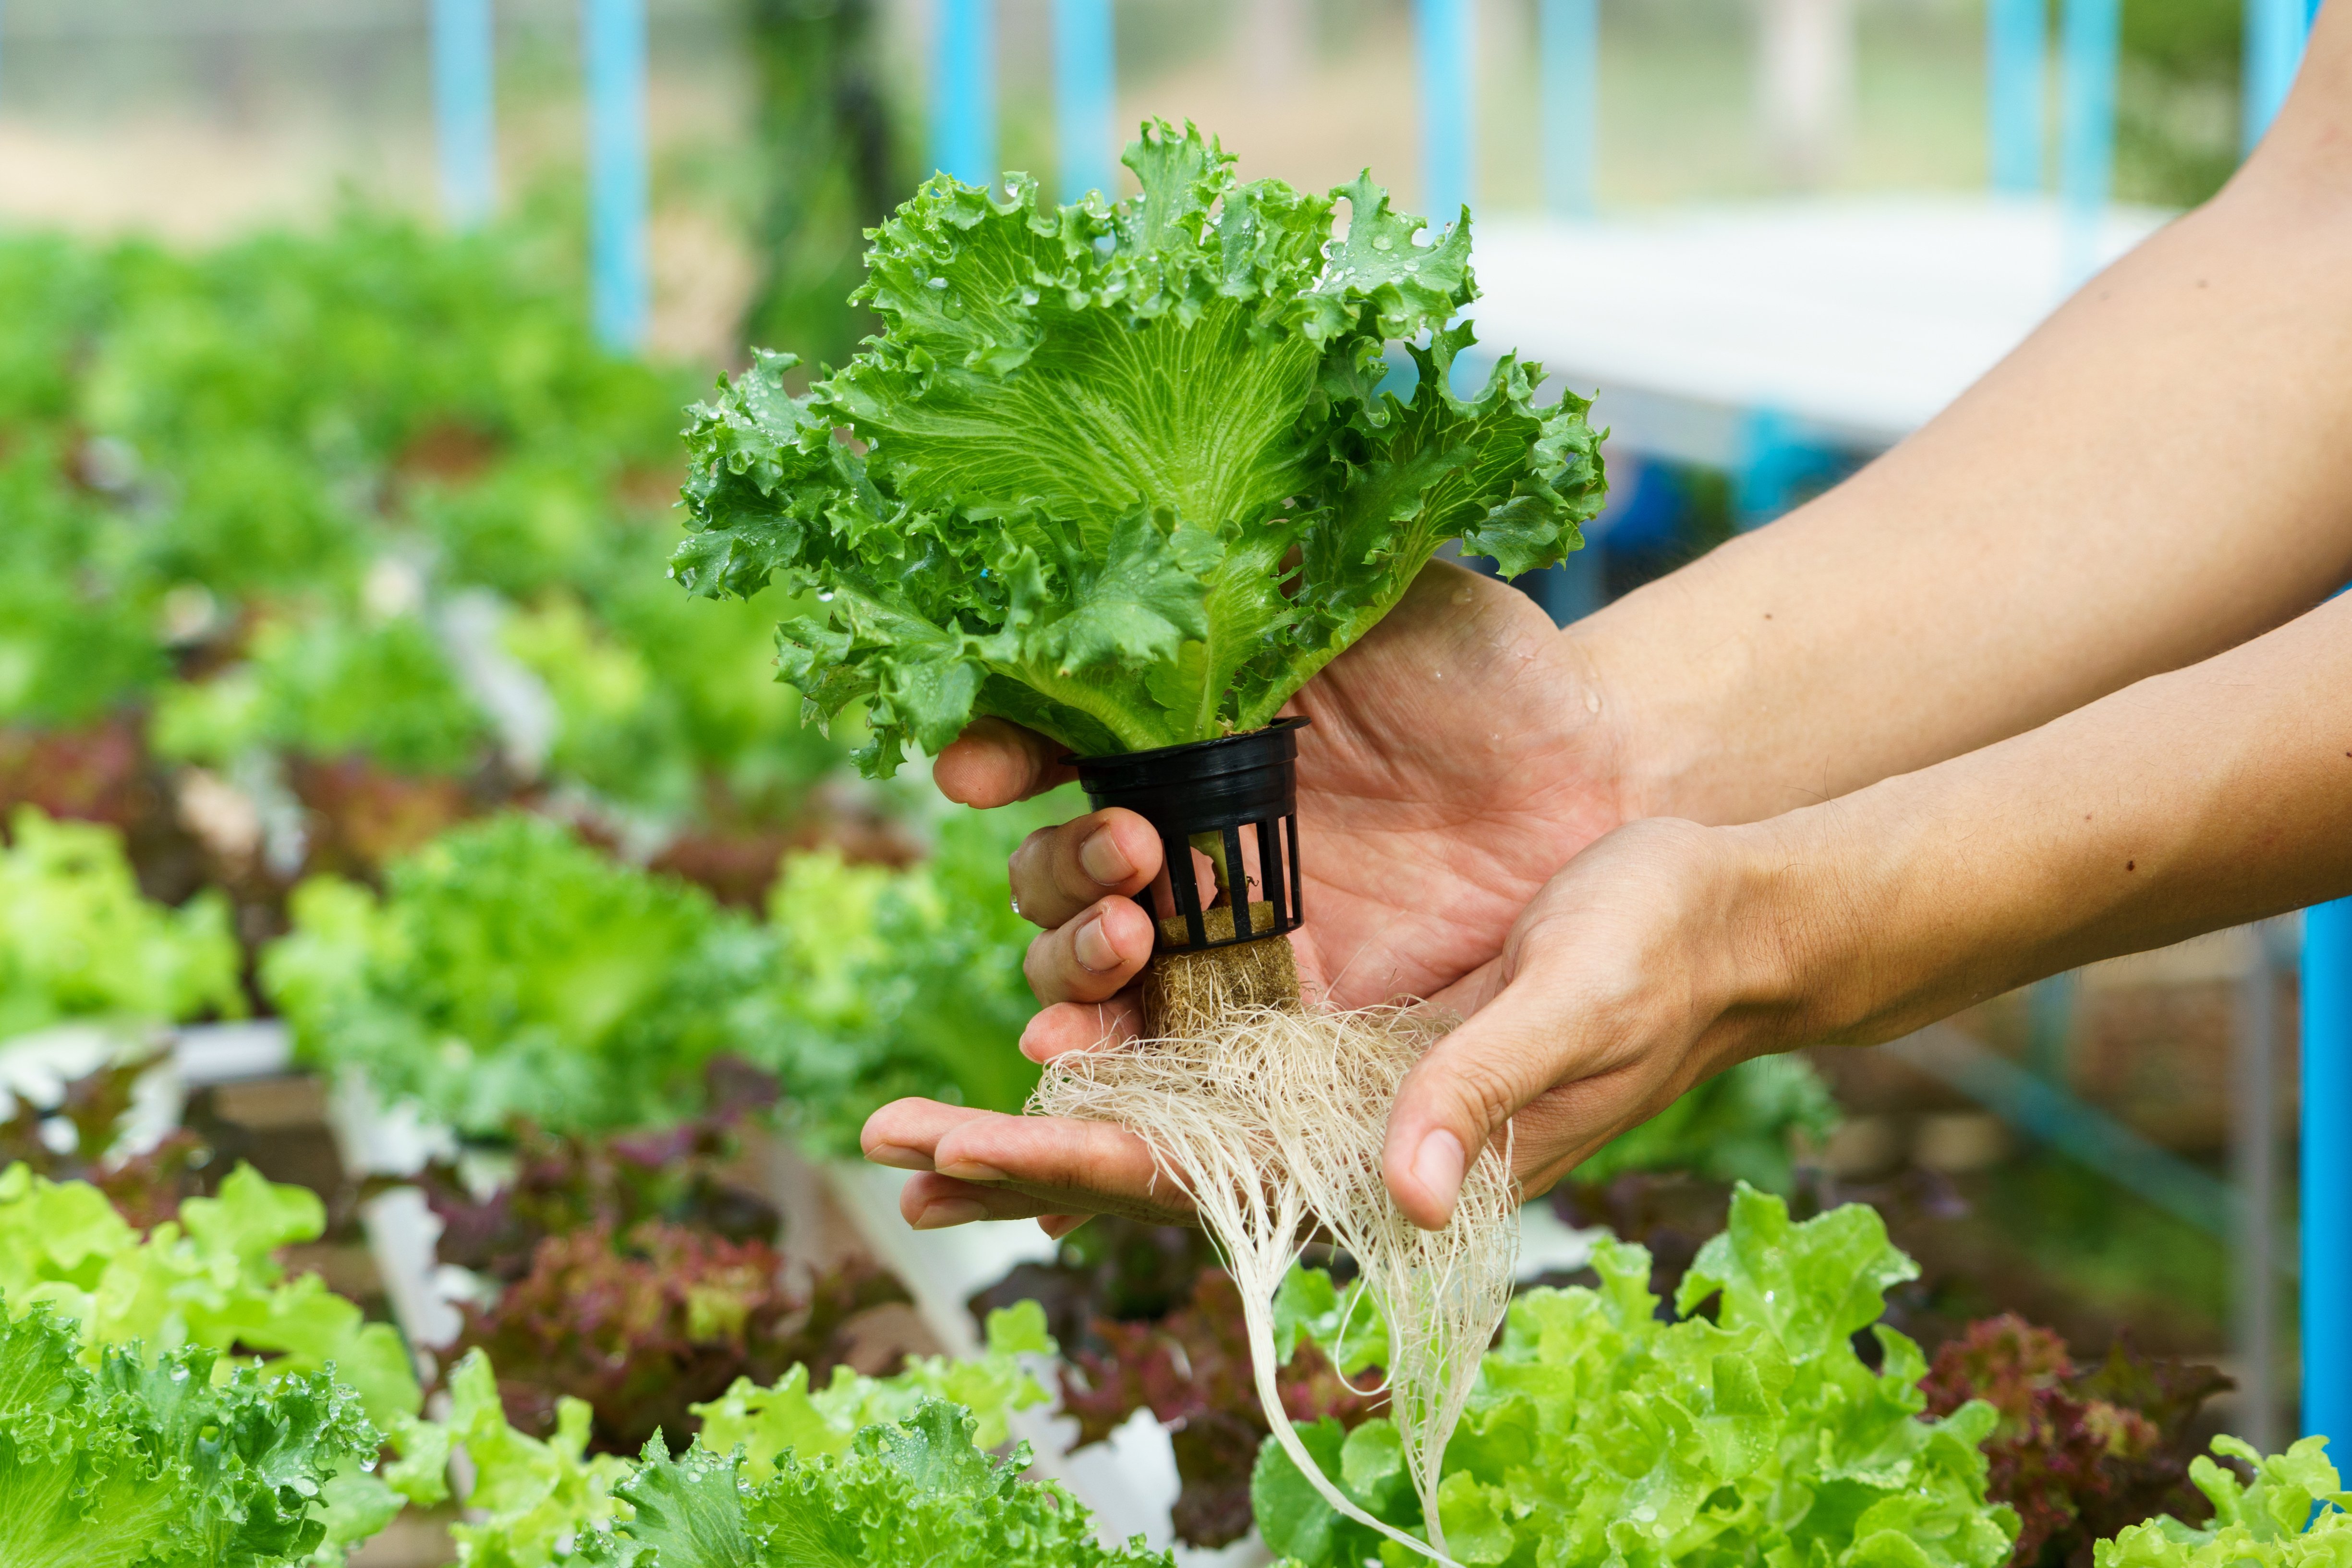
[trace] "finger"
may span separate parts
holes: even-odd
[[[1042,1064],[1070,1051],[1090,1050],[1123,1042],[1141,1033],[1141,1016],[1139,993],[1129,988],[1099,1004],[1064,1003],[1047,1006],[1033,1016],[1021,1037],[1020,1049],[1030,1060]]]
[[[1383,1174],[1391,1194],[1410,1220],[1425,1228],[1440,1228],[1450,1220],[1468,1165],[1513,1116],[1573,1073],[1565,1058],[1578,1053],[1579,1041],[1562,1039],[1562,1019],[1575,1016],[1552,1007],[1534,984],[1523,983],[1504,991],[1493,1003],[1439,1041],[1406,1076],[1391,1111],[1383,1154]]]
[[[1131,1131],[1109,1123],[1046,1117],[985,1114],[957,1125],[936,1142],[934,1156],[936,1173],[965,1182],[1005,1187],[1059,1204],[1032,1212],[1108,1212],[1162,1221],[1190,1214],[1190,1201],[1159,1168],[1147,1145]]]
[[[932,775],[936,786],[950,799],[978,807],[998,807],[1034,795],[1075,777],[1075,771],[1059,762],[1068,748],[999,718],[986,717],[974,721],[934,759]]]
[[[995,1113],[974,1108],[947,1105],[929,1099],[908,1097],[887,1104],[870,1114],[861,1131],[861,1148],[867,1161],[898,1169],[926,1172],[934,1168],[934,1150],[940,1137],[962,1123]]]
[[[1154,937],[1151,920],[1130,900],[1115,896],[1105,898],[1067,922],[1043,932],[1033,941],[1024,961],[1024,971],[1035,995],[1045,1004],[1104,1002],[1123,990],[1141,971],[1153,953]]]
[[[902,1217],[913,1230],[932,1230],[976,1222],[1041,1218],[1056,1212],[1052,1203],[1012,1188],[969,1183],[930,1173],[919,1173],[909,1178],[900,1192],[899,1207]]]
[[[1106,895],[1133,895],[1150,884],[1164,858],[1158,835],[1141,816],[1121,808],[1109,808],[1032,834],[1014,852],[1008,866],[1015,908],[1033,922],[1050,929],[1065,923]]]
[[[1050,1215],[1038,1216],[1039,1228],[1050,1238],[1058,1242],[1084,1225],[1092,1215]]]

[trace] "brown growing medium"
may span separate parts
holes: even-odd
[[[1045,1114],[1114,1122],[1139,1133],[1151,1148],[1162,1175],[1191,1199],[1240,1291],[1256,1393],[1276,1442],[1331,1508],[1418,1552],[1448,1563],[1435,1500],[1444,1451],[1507,1301],[1515,1271],[1517,1195],[1508,1175],[1508,1148],[1487,1148],[1467,1172],[1453,1221],[1437,1232],[1412,1226],[1388,1195],[1381,1163],[1387,1115],[1406,1073],[1444,1031],[1443,1022],[1402,1006],[1337,1012],[1304,1006],[1287,941],[1276,937],[1195,953],[1160,955],[1145,976],[1147,1037],[1060,1057],[1045,1069],[1032,1108]],[[1431,1538],[1427,1545],[1367,1515],[1323,1475],[1291,1426],[1276,1381],[1272,1303],[1283,1279],[1318,1231],[1353,1258],[1389,1329],[1386,1393]],[[1211,910],[1212,931],[1232,931],[1230,910]]]

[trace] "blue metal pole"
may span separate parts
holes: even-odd
[[[1423,153],[1423,195],[1431,225],[1441,229],[1455,222],[1462,208],[1475,202],[1475,0],[1418,0],[1416,12],[1422,95]]]
[[[436,140],[444,216],[454,227],[474,227],[488,217],[496,202],[493,16],[490,0],[432,0],[430,40]]]
[[[937,0],[932,71],[932,161],[935,167],[971,185],[989,185],[997,178],[994,21],[992,0]]]
[[[600,340],[614,350],[633,351],[641,345],[649,315],[646,241],[648,188],[646,117],[646,25],[643,0],[583,0],[583,60],[587,98],[592,315]]]
[[[2243,36],[2242,144],[2249,153],[2266,131],[2285,98],[2301,62],[2306,37],[2317,8],[2315,0],[2245,0]]]
[[[1599,30],[1599,0],[1541,0],[1538,26],[1540,128],[1546,205],[1556,216],[1590,217],[1595,207],[1597,153]]]
[[[2352,900],[2339,900],[2305,911],[2302,963],[2300,1226],[2303,1386],[2302,1431],[2331,1436],[2334,1449],[2352,1448],[2352,1130],[2346,1123],[2352,1108]]]
[[[2116,93],[2119,46],[2120,0],[2065,0],[2063,19],[2063,85],[2059,186],[2063,211],[2065,285],[2069,289],[2086,280],[2096,268],[2099,226],[2110,197],[2115,148]]]
[[[2045,95],[2047,89],[2047,47],[2044,0],[1989,0],[1987,46],[1989,146],[1990,184],[1997,192],[2032,193],[2043,188]]]
[[[1061,195],[1064,202],[1076,202],[1091,190],[1113,196],[1116,74],[1111,0],[1055,0],[1055,28],[1057,158]]]

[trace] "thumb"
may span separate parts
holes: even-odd
[[[1507,988],[1435,1045],[1406,1075],[1391,1110],[1383,1153],[1383,1173],[1389,1191],[1405,1215],[1423,1229],[1439,1229],[1449,1222],[1469,1165],[1517,1112],[1556,1083],[1567,1034],[1561,1011],[1543,1005],[1534,987],[1522,982]]]

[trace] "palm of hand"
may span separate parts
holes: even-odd
[[[1288,710],[1313,720],[1301,736],[1299,816],[1306,925],[1294,940],[1307,988],[1343,1007],[1435,994],[1497,956],[1520,910],[1577,850],[1620,822],[1611,749],[1602,732],[1598,693],[1544,612],[1514,588],[1448,565],[1433,565],[1374,631],[1304,688]]]

